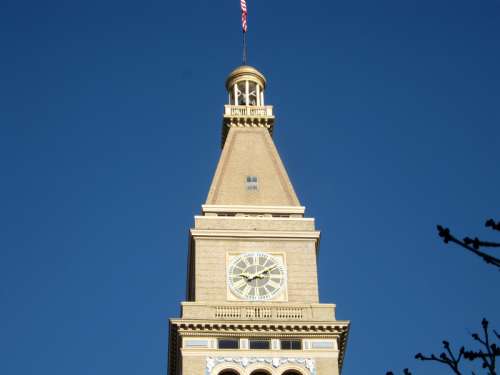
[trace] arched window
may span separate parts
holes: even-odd
[[[246,105],[246,86],[245,82],[239,82],[235,85],[237,85],[237,93],[238,97],[237,98],[237,105]]]
[[[268,371],[260,369],[254,371],[250,374],[253,375],[270,375],[270,373]]]
[[[289,370],[285,371],[282,375],[302,375],[302,373],[297,370]]]
[[[249,91],[248,96],[249,94],[249,100],[248,105],[255,106],[257,105],[257,84],[253,82],[249,82]]]
[[[240,375],[236,370],[230,369],[226,369],[224,370],[220,371],[218,375]]]

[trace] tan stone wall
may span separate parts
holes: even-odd
[[[280,231],[315,231],[314,219],[310,218],[280,218],[250,217],[230,217],[208,216],[195,216],[195,229],[210,230],[257,230]]]
[[[334,357],[329,357],[331,358],[316,358],[317,375],[339,375],[339,372],[338,359]]]
[[[206,355],[202,353],[191,352],[191,353],[181,350],[182,359],[181,362],[182,370],[181,375],[204,375],[206,366]]]
[[[317,269],[316,260],[316,241],[312,239],[264,239],[260,240],[254,239],[202,239],[195,239],[196,264],[195,287],[195,301],[217,303],[227,302],[227,285],[226,281],[227,263],[227,252],[275,252],[284,253],[286,257],[288,302],[295,303],[318,303]]]

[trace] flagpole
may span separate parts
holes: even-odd
[[[246,37],[246,33],[247,32],[243,31],[243,65],[246,65],[247,63],[247,46]]]
[[[241,10],[242,11],[241,18],[242,23],[243,41],[243,65],[247,65],[247,42],[246,38],[247,26],[247,9],[246,0],[240,0]]]

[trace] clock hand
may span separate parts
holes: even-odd
[[[261,279],[264,277],[263,274],[268,272],[272,270],[277,267],[276,263],[275,265],[270,266],[258,272],[253,275],[252,279],[257,277]]]
[[[247,279],[247,280],[251,280],[253,277],[254,276],[246,272],[244,272],[238,275],[241,277],[243,277]]]
[[[276,265],[272,265],[259,271],[253,274],[251,274],[247,272],[240,273],[239,276],[247,279],[247,281],[250,281],[256,278],[262,279],[263,278],[264,278],[263,274],[268,272],[272,270],[278,266]]]
[[[277,265],[275,264],[271,266],[266,268],[267,269],[262,270],[261,273],[267,273],[277,267]]]
[[[262,276],[258,273],[251,274],[244,272],[245,273],[241,273],[239,276],[245,277],[248,280],[246,281],[250,281],[256,278],[263,278],[263,276]]]

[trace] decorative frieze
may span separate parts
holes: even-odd
[[[199,331],[204,332],[216,331],[221,333],[226,332],[258,332],[305,333],[343,334],[348,332],[348,323],[341,321],[337,321],[331,324],[304,324],[274,323],[276,324],[264,323],[259,324],[247,322],[238,323],[234,322],[202,322],[183,320],[173,320],[172,323],[176,325],[180,331],[188,331],[195,332]]]
[[[315,360],[311,358],[289,357],[206,357],[206,368],[205,375],[216,375],[211,372],[218,364],[235,364],[245,368],[253,364],[267,364],[277,369],[288,364],[291,364],[300,366],[307,370],[310,375],[316,375],[316,369]]]

